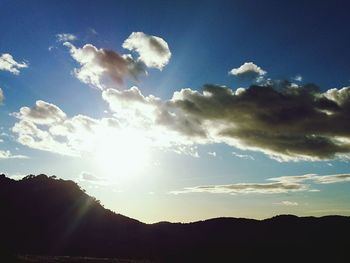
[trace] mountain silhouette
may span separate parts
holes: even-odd
[[[18,181],[0,175],[0,253],[4,259],[16,254],[102,257],[149,260],[155,262],[317,262],[350,262],[350,218],[341,216],[309,217],[299,217],[291,215],[283,215],[264,220],[259,220],[236,218],[219,218],[190,223],[174,223],[162,222],[154,224],[145,224],[136,220],[113,212],[103,207],[98,200],[88,195],[75,182],[42,175],[30,175]]]

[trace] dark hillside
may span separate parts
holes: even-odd
[[[87,195],[76,183],[42,175],[35,176],[31,175],[19,181],[12,180],[1,174],[0,179],[0,205],[1,209],[0,226],[0,243],[3,256],[11,254],[52,255],[79,256],[142,259],[166,262],[331,262],[350,262],[350,217],[330,216],[318,218],[312,217],[298,217],[290,215],[277,216],[263,221],[247,219],[219,218],[186,224],[165,222],[148,225],[106,209],[94,198]]]

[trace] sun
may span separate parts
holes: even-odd
[[[106,131],[104,132],[103,136],[99,136],[99,139],[97,143],[96,150],[94,153],[94,160],[98,168],[104,176],[110,179],[126,179],[134,176],[141,172],[148,164],[150,152],[148,143],[142,133],[136,130],[128,129],[120,131],[113,131],[113,133]]]

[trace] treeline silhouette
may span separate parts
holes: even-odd
[[[57,255],[145,259],[157,262],[320,262],[350,262],[350,218],[341,216],[311,217],[298,217],[291,215],[283,215],[264,220],[229,218],[219,218],[191,223],[172,223],[164,222],[153,224],[146,224],[116,213],[104,208],[99,201],[88,195],[75,182],[59,179],[41,174],[37,176],[31,175],[17,181],[0,174],[0,253],[2,257],[10,259],[12,255],[20,254],[45,255]]]

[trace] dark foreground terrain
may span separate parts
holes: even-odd
[[[186,224],[165,222],[154,224],[145,224],[106,209],[96,200],[85,193],[76,183],[42,175],[34,176],[30,175],[19,181],[12,180],[1,174],[0,179],[0,262],[91,262],[231,262],[350,262],[350,218],[338,216],[314,217],[298,217],[290,215],[283,215],[264,220],[259,220],[228,218],[220,218]],[[132,261],[115,260],[110,258],[129,259]]]
[[[58,256],[42,256],[24,255],[20,255],[16,257],[15,258],[16,262],[19,263],[151,263],[150,261],[128,260],[119,259],[103,258],[81,257]]]

